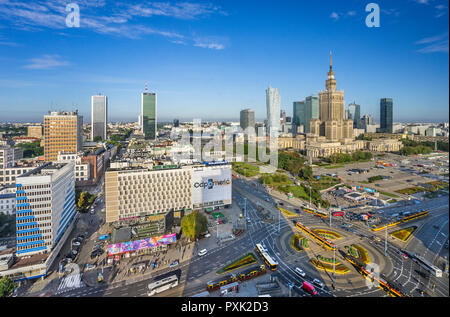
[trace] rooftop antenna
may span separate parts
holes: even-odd
[[[145,85],[145,93],[148,93],[148,82],[146,82]]]

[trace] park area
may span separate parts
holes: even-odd
[[[417,228],[417,226],[413,226],[406,228],[394,231],[395,232],[390,233],[393,237],[404,242],[405,242],[410,238],[413,233]]]

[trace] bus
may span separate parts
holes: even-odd
[[[413,257],[412,257],[414,261],[426,270],[432,274],[436,277],[442,277],[442,271],[427,260],[426,259],[422,257],[417,255],[413,255]]]
[[[312,238],[316,240],[316,242],[330,250],[335,250],[336,248],[335,244],[334,244],[325,238],[319,235],[312,230],[305,226],[301,223],[300,222],[296,222],[296,227],[302,231],[303,231],[309,234]]]
[[[272,258],[267,252],[267,249],[260,244],[256,244],[256,249],[258,253],[262,258],[270,270],[274,271],[277,269],[278,263],[278,262],[273,259]]]
[[[178,278],[175,274],[171,276],[167,277],[157,281],[151,282],[153,283],[148,284],[148,296],[152,296],[158,293],[160,293],[167,290],[172,288],[178,286]]]

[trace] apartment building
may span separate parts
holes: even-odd
[[[16,256],[25,256],[42,253],[47,253],[56,247],[61,238],[76,213],[75,202],[75,188],[74,163],[59,164],[53,163],[47,163],[43,165],[17,177],[16,182]]]

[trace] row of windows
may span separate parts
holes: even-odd
[[[51,204],[49,203],[47,204],[35,204],[28,206],[17,206],[17,210],[19,211],[27,209],[33,209],[47,208],[51,207]]]
[[[44,243],[31,245],[20,247],[18,247],[18,251],[19,249],[20,251],[34,248],[44,246],[51,246],[51,242],[46,242]]]
[[[37,198],[28,198],[25,200],[20,202],[25,202],[29,203],[36,202],[42,202],[51,200],[51,197],[41,197]]]
[[[4,174],[3,174],[3,170],[0,170],[0,175],[19,175],[23,174],[27,172],[33,168],[24,169],[16,168],[13,169],[9,170],[6,170]]]
[[[48,236],[37,237],[25,239],[18,241],[19,244],[30,242],[42,240],[46,240],[51,239],[51,236],[50,235],[46,235]]]
[[[31,191],[24,193],[18,193],[17,192],[16,197],[24,197],[42,195],[50,195],[51,193],[50,189],[45,191]]]
[[[50,188],[51,185],[49,184],[42,184],[38,185],[25,185],[20,188],[20,189],[24,190],[33,189],[39,189]]]
[[[38,232],[34,232],[22,233],[18,233],[17,236],[18,237],[28,236],[29,235],[41,233],[41,234],[46,233],[51,233],[52,230],[50,229],[43,229],[45,230],[40,229]],[[48,238],[50,238],[49,236]]]
[[[39,215],[50,214],[51,212],[51,210],[37,210],[39,211],[34,210],[29,212],[23,213],[22,213],[18,216],[21,217],[22,217],[34,215],[34,216]]]
[[[37,217],[34,219],[16,219],[16,223],[18,224],[22,224],[24,223],[40,221],[51,220],[51,216],[47,216],[45,217]]]

